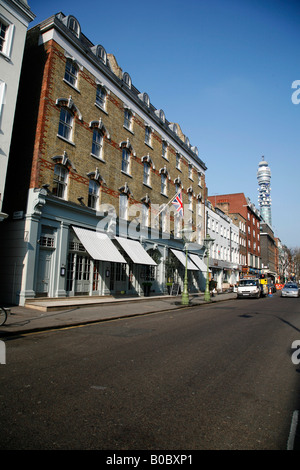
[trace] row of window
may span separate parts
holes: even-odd
[[[209,228],[213,231],[217,233],[219,233],[219,222],[212,218],[208,216],[207,223]],[[230,229],[225,227],[221,224],[220,225],[220,235],[223,236],[229,240],[230,238]],[[237,234],[234,232],[232,232],[232,236],[231,237],[232,241],[236,242],[237,244],[238,240],[238,234]]]
[[[59,198],[66,199],[67,188],[68,178],[69,173],[67,168],[60,164],[56,164],[54,168],[54,172],[52,193]],[[95,180],[90,179],[89,183],[88,198],[88,207],[95,209],[97,209],[98,202],[100,189],[100,183]]]
[[[238,249],[231,248],[227,247],[220,246],[220,248],[218,244],[213,244],[211,252],[211,257],[214,259],[219,259],[225,261],[231,261],[235,263],[238,263],[239,259],[239,253]]]
[[[248,227],[248,233],[250,236],[251,232],[250,226],[248,226]],[[253,238],[256,238],[256,233],[254,229],[253,232]],[[259,242],[260,236],[260,235],[257,231],[257,238]]]
[[[59,121],[58,136],[72,143],[74,117],[72,111],[64,107],[61,107]],[[100,160],[104,161],[103,150],[103,146],[104,134],[102,120],[100,120],[101,125],[94,128],[93,132],[91,154]],[[128,149],[123,149],[122,156],[122,171],[130,175],[130,153]],[[144,164],[144,183],[149,185],[150,172],[149,163]],[[167,143],[163,140],[162,147],[162,156],[168,160],[167,153]],[[181,171],[181,163],[182,157],[178,154],[176,154],[176,169]],[[192,165],[188,165],[188,176],[191,181],[194,181],[193,176],[193,169]],[[149,128],[146,126],[145,142],[149,144],[150,140],[150,133],[148,132]],[[201,180],[202,174],[198,172],[198,184],[201,188]]]
[[[255,225],[257,223],[257,227],[259,230],[260,226],[260,225],[258,221],[256,222],[256,221],[255,217],[252,217],[252,224]],[[247,215],[249,222],[251,219],[251,217],[249,212],[248,211]]]
[[[79,66],[71,59],[67,59],[66,64],[64,79],[68,84],[77,89],[78,75]],[[68,140],[72,142],[72,115],[69,116],[61,115],[61,132],[58,133]],[[99,84],[96,90],[95,104],[106,113],[106,106],[108,91],[106,87]],[[124,107],[124,116],[123,127],[133,134],[133,122],[134,112],[128,107]],[[144,143],[152,149],[152,139],[153,131],[150,125],[145,125],[145,136]],[[168,143],[163,140],[162,145],[162,157],[168,160]],[[181,170],[181,164],[182,158],[177,152],[176,157],[176,169]],[[189,165],[189,176],[192,180],[192,165]],[[201,171],[198,174],[198,183],[201,187]],[[101,149],[101,146],[98,147],[98,153]],[[96,151],[95,155],[101,158]],[[96,138],[101,139],[97,135]]]
[[[73,113],[64,107],[61,107],[60,114],[58,132],[58,136],[71,142],[73,122]],[[98,126],[94,128],[93,132],[92,141],[91,155],[104,162],[103,153],[103,145],[105,129],[100,119]],[[119,144],[123,145],[122,152],[121,171],[130,176],[131,176],[131,167],[130,169],[131,155],[132,151],[130,147],[129,141]],[[149,156],[143,164],[143,183],[151,188],[151,166],[153,167],[152,161]],[[168,182],[167,171],[161,173],[161,193],[167,197],[167,184]],[[198,172],[198,185],[201,186],[201,174]],[[192,181],[192,169],[189,165],[189,176]],[[179,169],[178,165],[176,169]]]
[[[67,188],[69,171],[65,166],[59,163],[55,165],[54,170],[52,193],[59,198],[66,199],[67,195]],[[87,207],[97,210],[98,208],[101,183],[94,179],[90,179],[89,183]],[[128,216],[128,198],[127,194],[120,194],[119,207],[119,216],[127,220]],[[143,224],[147,226],[149,225],[149,205],[146,203],[142,205],[142,216]],[[162,175],[161,191],[166,191],[165,175]],[[193,210],[193,201],[192,194],[189,194],[189,209]],[[167,214],[163,212],[161,217],[164,226],[167,221]],[[197,215],[201,217],[201,202],[199,199],[198,204],[198,208]]]
[[[64,77],[65,82],[78,91],[79,64],[72,58],[67,58]],[[106,107],[107,95],[109,94],[109,90],[103,85],[99,84],[96,91],[96,99],[95,104],[101,108],[105,112],[107,112]],[[133,133],[133,118],[134,114],[129,107],[125,107],[124,120],[124,127],[128,130]],[[149,109],[150,106],[150,100],[147,93],[140,93],[138,96]],[[147,126],[146,130],[145,141],[147,144],[151,146],[151,126]],[[131,79],[128,73],[123,73],[123,82],[131,89]],[[155,113],[159,118],[162,123],[165,123],[165,116],[163,110],[155,110]],[[103,46],[96,46],[100,51],[100,57],[105,64],[106,61],[106,53],[102,47]],[[186,136],[184,142],[198,157],[198,151],[197,147],[191,147],[189,140]],[[176,123],[170,123],[169,128],[178,136],[178,129]]]

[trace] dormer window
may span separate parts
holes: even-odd
[[[67,26],[70,31],[78,38],[80,37],[80,27],[79,23],[76,18],[72,16],[67,16],[63,21]]]
[[[196,146],[192,146],[194,147],[191,147],[191,149],[198,157],[198,148]]]
[[[124,72],[122,77],[123,81],[129,89],[131,89],[131,85],[132,83],[130,75],[126,72]]]
[[[106,65],[107,61],[107,56],[106,51],[104,47],[100,45],[96,45],[91,48],[92,51],[96,56],[99,59]]]
[[[156,109],[155,113],[158,117],[162,123],[165,123],[165,114],[163,110],[161,109],[157,110]]]
[[[176,123],[171,123],[170,125],[169,123],[169,127],[177,136],[178,132],[178,131]]]
[[[138,96],[144,103],[147,107],[150,107],[150,100],[148,94],[144,92],[144,93],[139,94]]]

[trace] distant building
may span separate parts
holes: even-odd
[[[233,222],[229,216],[224,213],[221,209],[213,207],[212,203],[208,200],[206,203],[206,214],[207,232],[214,241],[210,249],[209,265],[211,272],[211,278],[217,282],[217,289],[220,291],[224,290],[236,284],[239,279],[239,229]]]
[[[246,237],[241,235],[241,243],[243,246],[243,240],[246,240],[246,250],[240,252],[245,254],[245,262],[240,269],[244,273],[259,273],[261,265],[260,233],[260,226],[261,216],[259,211],[251,201],[242,193],[235,193],[231,194],[227,194],[212,196],[208,197],[209,201],[216,207],[218,207],[223,210],[231,217],[236,217],[236,213],[242,215],[241,224],[243,228],[243,224],[242,220],[244,220],[246,225]]]
[[[258,198],[261,216],[264,221],[272,228],[271,204],[271,173],[267,160],[266,162],[263,156],[259,165],[257,173],[257,177],[259,188],[258,187],[259,194]]]
[[[35,16],[30,9],[26,0],[1,0],[0,3],[0,222],[9,215],[2,212],[3,198],[5,187],[7,168],[10,150],[16,103],[25,41],[28,26]]]
[[[277,269],[278,259],[278,250],[274,233],[269,224],[268,224],[261,220],[260,229],[260,234],[261,256],[261,267],[262,273],[266,274],[273,279],[274,283],[277,279],[278,273]]]

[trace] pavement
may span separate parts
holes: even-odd
[[[212,297],[210,302],[204,301],[204,293],[192,294],[189,297],[189,305],[185,306],[181,304],[181,295],[175,296],[168,295],[145,297],[114,297],[82,298],[48,299],[36,300],[24,307],[20,306],[10,306],[8,310],[8,318],[5,324],[0,327],[0,338],[15,336],[21,336],[25,334],[54,329],[58,329],[128,317],[174,310],[191,306],[205,305],[211,303],[229,300],[236,298],[236,293],[231,292],[218,294]]]

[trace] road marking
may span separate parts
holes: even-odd
[[[299,413],[296,409],[293,413],[289,436],[287,444],[287,450],[292,450],[294,449],[294,445],[295,437],[298,421],[298,417]]]

